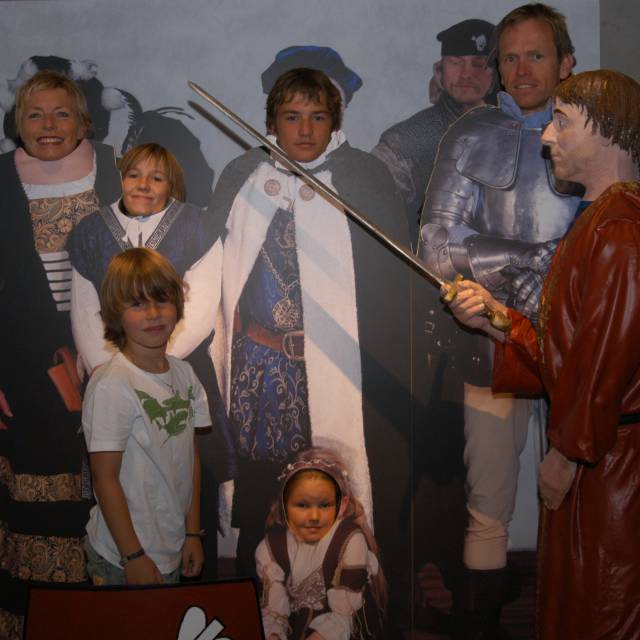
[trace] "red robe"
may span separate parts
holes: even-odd
[[[548,430],[549,441],[560,453],[579,464],[572,487],[557,512],[541,508],[538,555],[537,637],[552,640],[616,638],[626,640],[640,637],[640,415],[630,416],[632,424],[621,427],[622,416],[640,413],[640,183],[621,183],[613,185],[585,210],[559,246],[542,295],[538,333],[527,319],[510,310],[514,325],[506,342],[496,346],[493,391],[536,393],[546,391],[551,402]]]

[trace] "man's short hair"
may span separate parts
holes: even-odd
[[[182,168],[175,156],[166,148],[156,143],[145,143],[132,148],[119,160],[118,165],[120,172],[123,177],[135,165],[150,159],[163,167],[168,179],[170,187],[170,197],[174,198],[181,201],[185,200],[185,176]]]
[[[268,132],[273,132],[275,128],[277,111],[281,105],[293,99],[296,95],[300,95],[305,99],[319,102],[324,94],[331,119],[333,132],[341,127],[342,113],[342,99],[339,91],[326,74],[318,70],[306,68],[291,69],[279,77],[268,95],[266,105],[266,127]]]
[[[574,53],[575,49],[568,32],[565,16],[555,9],[542,3],[524,4],[510,12],[497,24],[494,36],[494,45],[499,58],[499,44],[500,38],[505,29],[525,21],[534,19],[544,21],[551,27],[559,61],[563,60],[566,55],[572,55],[574,67],[576,63]]]
[[[21,123],[28,99],[36,92],[47,90],[63,89],[72,99],[76,116],[80,124],[86,130],[85,137],[91,132],[92,124],[84,94],[73,80],[63,73],[52,70],[43,70],[36,73],[19,88],[16,97],[15,120],[17,134],[21,137]]]
[[[579,107],[586,117],[587,124],[591,122],[593,132],[601,135],[629,153],[636,164],[640,164],[640,84],[630,77],[620,72],[603,69],[579,73],[563,81],[556,88],[552,96],[565,103]]]
[[[104,338],[112,343],[119,349],[123,349],[127,340],[122,324],[122,314],[131,303],[144,301],[171,302],[176,308],[178,322],[184,315],[184,285],[181,277],[170,262],[158,252],[147,248],[132,248],[114,256],[109,264],[100,289],[101,314],[104,325]]]

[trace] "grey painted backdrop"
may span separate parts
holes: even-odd
[[[201,141],[204,154],[217,177],[227,162],[243,151],[238,142],[202,117],[188,103],[200,100],[185,86],[188,78],[199,83],[262,131],[264,119],[264,101],[259,76],[282,47],[298,44],[328,45],[340,52],[346,64],[362,76],[364,84],[347,109],[344,128],[352,144],[367,150],[374,146],[383,129],[425,107],[432,64],[440,57],[436,33],[461,19],[477,17],[495,21],[520,3],[512,0],[259,0],[122,0],[28,1],[0,2],[0,36],[3,52],[0,62],[0,103],[7,98],[7,82],[15,77],[22,62],[34,55],[52,55],[95,62],[101,83],[134,93],[145,109],[173,106],[184,108],[194,119],[181,119]],[[599,67],[599,0],[558,0],[552,4],[566,14],[577,53],[579,71]],[[533,448],[531,442],[524,456],[517,510],[511,538],[515,548],[532,548],[535,544],[535,521],[536,507]],[[120,148],[128,128],[128,109],[113,110],[106,142]]]
[[[0,2],[0,40],[4,45],[0,66],[0,83],[15,76],[21,63],[34,54],[93,60],[98,64],[98,76],[104,85],[122,88],[137,95],[145,109],[167,106],[182,106],[197,117],[185,122],[201,140],[205,154],[217,177],[226,163],[241,152],[241,147],[190,109],[187,101],[197,99],[185,84],[187,79],[195,80],[260,129],[264,121],[264,100],[259,78],[278,50],[293,44],[316,44],[334,47],[349,66],[361,75],[364,83],[347,110],[345,129],[352,145],[370,150],[382,130],[425,106],[432,63],[440,56],[436,33],[461,19],[474,16],[496,21],[519,2],[511,0],[346,0],[342,3],[335,0],[120,0],[34,1]],[[578,55],[578,69],[596,68],[599,63],[599,21],[598,0],[563,0],[552,3],[566,14]],[[127,128],[127,109],[113,112],[110,133],[106,141],[119,148]]]
[[[638,41],[638,29],[640,25],[640,4],[635,0],[604,0],[600,4],[601,32],[601,67],[623,72],[640,81],[640,45]]]

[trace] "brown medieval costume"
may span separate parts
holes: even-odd
[[[640,183],[619,183],[609,188],[581,214],[559,247],[546,282],[541,304],[538,334],[527,319],[510,309],[513,326],[505,343],[496,345],[493,391],[536,393],[546,390],[552,403],[547,434],[551,444],[565,457],[578,463],[573,485],[556,512],[542,508],[539,536],[538,562],[537,636],[546,639],[640,638],[640,549],[635,538],[640,527],[640,319]]]

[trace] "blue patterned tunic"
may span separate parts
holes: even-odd
[[[240,455],[251,460],[283,461],[291,455],[311,445],[306,371],[304,361],[292,361],[283,352],[258,344],[245,335],[237,334],[233,341],[231,400],[231,419]],[[295,237],[295,226],[293,212],[280,209],[276,213],[269,227],[264,244],[257,258],[240,300],[240,311],[243,324],[254,321],[274,333],[284,333],[303,329],[302,302]]]

